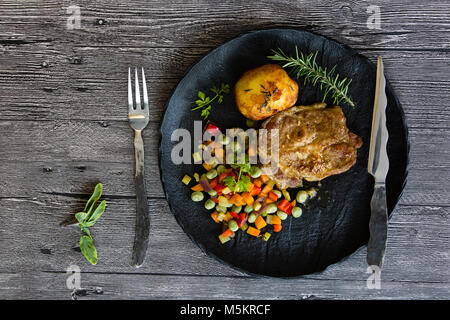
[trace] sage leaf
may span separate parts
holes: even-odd
[[[87,217],[91,217],[89,216],[91,215],[93,210],[96,203],[100,198],[102,193],[102,187],[103,187],[101,183],[98,183],[95,187],[94,191],[92,195],[86,204],[84,211],[85,212],[87,213]]]
[[[85,220],[87,216],[87,213],[85,212],[79,212],[75,214],[75,216],[76,220],[80,223],[78,224],[82,224]]]
[[[97,263],[97,251],[93,243],[93,241],[91,237],[87,235],[83,235],[80,239],[80,247],[81,251],[86,258],[92,265],[96,265]]]
[[[85,232],[90,238],[91,236],[90,230],[84,225],[84,224],[80,224],[80,227],[81,231]]]
[[[90,227],[94,225],[95,223],[101,216],[104,212],[106,206],[106,202],[104,199],[97,207],[88,220],[85,224],[86,227]]]

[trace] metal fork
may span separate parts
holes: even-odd
[[[143,103],[142,108],[139,86],[139,82],[137,68],[135,68],[135,103],[133,103],[133,97],[131,75],[130,67],[128,70],[128,117],[130,126],[135,132],[134,144],[135,150],[136,169],[135,176],[136,200],[137,205],[135,235],[132,259],[132,265],[139,268],[144,262],[148,245],[150,223],[146,189],[144,175],[144,147],[141,132],[147,125],[149,121],[149,114],[148,97],[144,71],[142,67],[142,81]]]

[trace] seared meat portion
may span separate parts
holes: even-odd
[[[267,148],[263,145],[259,145],[259,154],[264,159],[269,159],[271,150],[270,130],[279,129],[279,160],[276,166],[262,165],[262,171],[275,181],[279,188],[297,187],[304,179],[310,181],[317,181],[329,176],[347,171],[356,163],[357,149],[361,147],[362,141],[360,137],[350,131],[346,126],[346,119],[340,107],[336,106],[326,108],[326,103],[317,103],[309,106],[296,106],[278,113],[265,121],[261,127],[268,130]]]

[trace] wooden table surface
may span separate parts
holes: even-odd
[[[218,1],[195,0],[120,1],[56,0],[0,0],[0,299],[71,299],[71,291],[66,284],[68,266],[75,265],[80,267],[81,288],[101,288],[102,294],[89,293],[81,299],[256,299],[450,299],[449,169],[450,165],[450,1],[429,0],[341,1],[310,0]],[[314,31],[350,46],[373,61],[380,55],[384,58],[386,74],[397,93],[406,113],[411,144],[409,176],[405,192],[389,224],[389,236],[380,290],[368,289],[364,248],[321,273],[288,280],[249,276],[221,264],[203,253],[178,226],[164,198],[158,167],[158,130],[165,104],[175,86],[189,66],[213,48],[247,31],[272,27],[291,27]],[[135,214],[133,134],[127,122],[126,87],[127,66],[145,66],[148,77],[151,120],[144,134],[149,202],[152,221],[147,263],[138,270],[130,266]],[[81,231],[76,227],[61,228],[57,225],[68,215],[81,209],[97,181],[103,182],[107,211],[91,230],[99,253],[99,265],[91,266],[77,249]],[[80,29],[68,29],[67,21],[72,15],[66,8],[78,4],[81,15]],[[380,29],[375,29],[376,13],[380,9]]]

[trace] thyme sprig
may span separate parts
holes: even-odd
[[[302,52],[298,53],[298,49],[296,46],[296,57],[289,56],[280,49],[276,50],[272,50],[273,55],[267,57],[275,61],[284,62],[282,68],[291,67],[296,74],[298,78],[303,77],[305,82],[309,82],[315,85],[319,84],[320,89],[324,91],[323,102],[324,102],[329,93],[331,95],[334,104],[338,104],[343,101],[353,107],[356,105],[352,100],[351,96],[348,95],[348,89],[352,80],[345,78],[341,80],[339,74],[335,73],[336,65],[329,70],[318,65],[316,61],[318,52],[312,53],[306,55]]]

